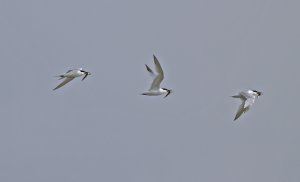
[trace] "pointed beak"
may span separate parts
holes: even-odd
[[[90,74],[92,73],[84,71],[85,74],[82,80],[83,81],[88,75],[92,75]]]
[[[173,92],[172,90],[167,90],[167,93],[164,98],[165,98]]]

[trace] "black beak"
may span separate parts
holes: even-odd
[[[167,90],[167,93],[164,98],[165,98],[172,93],[172,90]]]
[[[85,74],[82,80],[83,81],[87,76],[91,74],[91,73],[84,71],[83,71]]]

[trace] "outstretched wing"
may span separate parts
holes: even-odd
[[[66,77],[63,81],[64,82],[60,83],[56,88],[52,89],[55,90],[63,86],[75,78]]]
[[[238,110],[234,119],[234,121],[238,119],[245,111],[244,104],[245,106],[245,99],[239,107]]]
[[[161,66],[159,62],[155,56],[156,55],[153,55],[154,59],[155,67],[155,69],[157,73],[156,77],[154,79],[150,88],[150,90],[155,90],[160,88],[160,85],[162,81],[164,78],[164,73]],[[154,72],[150,69],[152,72],[152,73]]]
[[[238,119],[242,114],[248,111],[253,104],[254,103],[254,99],[253,98],[250,98],[246,99],[241,99],[243,100],[241,105],[240,105],[235,117],[234,120]]]

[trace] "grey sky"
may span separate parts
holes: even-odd
[[[67,182],[97,181],[108,182],[218,182],[298,182],[300,178],[300,124],[298,119],[299,107],[299,77],[300,1],[286,0],[236,0],[160,1],[108,0],[104,1],[54,0],[0,0],[1,92],[0,153],[0,182]],[[148,89],[151,81],[143,64],[153,65],[152,53],[158,57],[165,71],[165,80],[161,85],[174,91],[166,100],[161,97],[147,97],[138,95]],[[264,93],[251,110],[236,121],[232,121],[240,102],[228,96],[247,89],[257,89]],[[55,92],[51,91],[59,83],[54,76],[72,68],[83,67],[93,74],[84,81],[75,80]]]

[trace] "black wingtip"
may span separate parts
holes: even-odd
[[[234,120],[232,121],[235,121],[240,117],[235,116]]]
[[[152,74],[152,72],[151,68],[147,65],[145,64],[147,71],[151,72]]]

